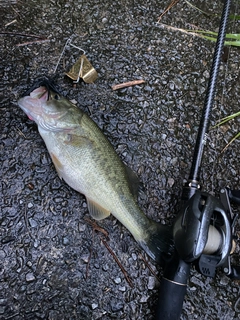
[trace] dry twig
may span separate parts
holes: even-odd
[[[49,42],[51,40],[47,39],[41,39],[37,40],[27,42],[21,43],[20,43],[15,46],[19,47],[22,46],[29,45],[37,43]]]
[[[23,132],[17,127],[16,128],[17,132],[18,130],[19,135],[23,136],[26,140],[27,138]]]
[[[6,24],[5,23],[5,27],[7,27],[17,22],[17,20],[15,19],[10,22]]]
[[[119,84],[115,85],[112,86],[112,90],[116,90],[132,86],[140,84],[145,83],[145,80],[141,79],[139,80],[135,80]]]
[[[131,279],[130,278],[127,273],[127,272],[122,265],[115,254],[104,239],[101,236],[101,239],[103,243],[114,259],[120,268],[124,275],[126,279],[130,286],[131,287],[133,288],[134,286]]]
[[[105,237],[109,237],[107,236],[109,235],[107,231],[101,227],[94,221],[90,220],[90,219],[85,217],[84,219],[88,224],[92,226],[93,229],[98,231],[105,235]]]
[[[139,253],[139,257],[143,260],[146,265],[155,278],[160,282],[160,279],[153,270],[147,261],[141,253]]]
[[[175,27],[161,23],[158,25],[161,27],[175,31],[179,31],[186,34],[200,37],[202,38],[202,35],[193,31],[194,32],[191,32],[187,30],[180,28]]]
[[[7,32],[3,31],[5,32],[0,32],[0,35],[5,35],[16,36],[27,37],[31,37],[41,39],[46,39],[46,37],[37,35],[29,34],[19,33],[11,32]]]
[[[167,7],[160,16],[159,15],[158,22],[159,22],[163,16],[164,15],[175,5],[177,4],[179,0],[173,0]]]
[[[27,45],[41,42],[47,42],[51,40],[49,39],[48,39],[44,36],[35,35],[31,34],[18,33],[12,32],[0,32],[0,35],[3,36],[7,35],[8,36],[16,36],[23,37],[36,38],[36,40],[31,41],[17,44],[18,47]],[[16,21],[14,19],[14,21],[12,23]]]
[[[132,288],[134,287],[132,281],[128,275],[126,270],[124,268],[119,260],[115,254],[104,239],[101,236],[101,239],[103,243],[114,259],[120,268],[124,275],[127,281]],[[108,232],[97,224],[96,222],[91,220],[87,218],[83,219],[90,225],[92,226],[94,232],[95,230],[101,232],[107,239],[108,235]],[[88,276],[88,272],[90,260],[92,255],[92,251],[90,251],[90,253],[87,268],[86,272],[86,276]]]

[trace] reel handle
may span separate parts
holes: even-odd
[[[231,201],[232,202],[238,205],[240,205],[240,190],[232,190],[229,188],[225,188],[225,189],[228,194],[228,196]]]
[[[198,260],[202,254],[218,256],[219,260],[215,267],[217,267],[223,264],[227,259],[230,253],[232,245],[232,233],[231,220],[224,208],[220,200],[205,192],[196,191],[194,195],[186,202],[183,209],[178,216],[174,225],[173,234],[176,249],[180,257],[187,262],[192,262]]]

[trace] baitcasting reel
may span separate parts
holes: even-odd
[[[233,199],[232,194],[233,192],[238,201],[234,202],[240,202],[240,198],[237,193],[226,188],[221,190],[220,196],[220,200],[205,192],[197,191],[194,194],[185,204],[183,209],[176,219],[173,230],[173,233],[176,249],[182,260],[188,263],[193,262],[197,263],[199,270],[203,275],[211,277],[215,276],[215,271],[217,267],[222,267],[226,275],[235,279],[240,279],[240,267],[232,267],[230,261],[230,255],[236,247],[233,235],[237,214],[234,218],[229,202],[229,198]]]

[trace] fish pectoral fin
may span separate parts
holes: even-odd
[[[75,146],[78,147],[84,145],[88,145],[94,142],[89,139],[89,138],[76,134],[72,133],[68,133],[70,134],[67,134],[65,139],[64,142],[67,145]]]
[[[109,216],[111,212],[103,208],[93,201],[87,198],[88,209],[92,217],[96,220],[101,220]]]
[[[61,179],[62,179],[62,176],[63,166],[61,162],[59,160],[55,155],[54,153],[50,152],[50,155],[55,167],[58,174]]]

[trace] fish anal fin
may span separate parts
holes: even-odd
[[[54,153],[50,152],[50,155],[55,167],[58,174],[61,179],[62,179],[62,175],[63,167],[62,163],[60,161]]]
[[[142,183],[140,181],[136,173],[130,168],[126,165],[125,166],[125,170],[127,175],[127,179],[130,191],[132,194],[135,200],[137,200],[139,193],[141,193],[144,191],[144,187]]]
[[[101,220],[109,216],[111,212],[103,208],[99,205],[93,201],[87,198],[88,209],[92,217],[96,220]]]

